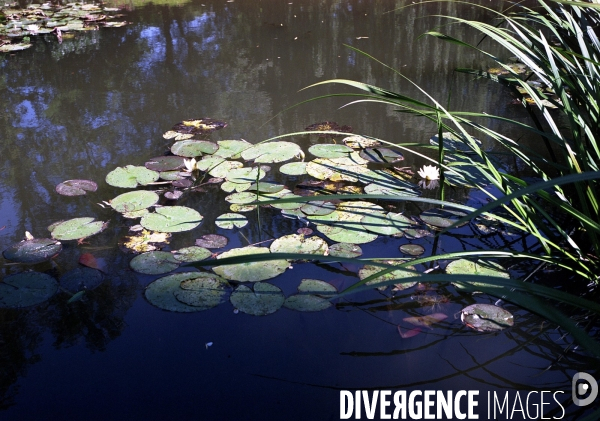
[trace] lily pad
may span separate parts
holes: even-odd
[[[403,235],[403,230],[412,227],[412,221],[400,213],[393,213],[391,212],[387,214],[375,213],[372,215],[366,215],[362,217],[361,222],[362,226],[368,231],[383,235],[394,235],[398,237]]]
[[[273,253],[289,253],[312,254],[326,255],[328,250],[328,246],[326,242],[318,236],[306,237],[300,234],[291,234],[276,239],[270,246],[270,251]]]
[[[227,245],[228,241],[227,237],[221,235],[213,234],[208,234],[202,236],[195,241],[196,246],[203,247],[208,249],[219,248],[225,247]]]
[[[195,135],[191,134],[178,133],[178,132],[171,130],[170,130],[163,134],[163,138],[167,139],[168,140],[172,139],[176,141],[184,140],[192,138]]]
[[[96,183],[90,180],[67,180],[57,185],[55,189],[57,193],[67,196],[75,196],[84,195],[88,192],[95,192],[98,187]]]
[[[399,247],[400,252],[412,256],[418,256],[422,255],[425,251],[425,249],[423,246],[416,244],[404,244]]]
[[[172,130],[181,133],[194,134],[198,134],[209,133],[226,127],[227,123],[217,120],[209,118],[202,118],[204,119],[185,120],[173,126]]]
[[[171,235],[170,233],[154,232],[143,229],[138,233],[130,236],[125,236],[118,244],[128,252],[141,253],[156,250],[169,243]]]
[[[247,286],[243,285],[239,286],[230,296],[230,301],[234,307],[240,311],[251,315],[262,316],[274,313],[282,306],[285,301],[285,297],[279,288],[271,284],[262,282],[254,283],[254,290]]]
[[[187,305],[198,308],[200,310],[207,310],[215,307],[223,302],[226,298],[231,288],[228,282],[217,276],[203,273],[201,277],[185,280],[180,283],[180,289],[175,291],[174,295],[177,300]]]
[[[55,294],[58,288],[58,283],[52,276],[39,272],[25,272],[6,277],[0,284],[0,308],[19,308],[31,306],[39,304],[47,300]]]
[[[371,147],[375,147],[381,145],[381,143],[375,139],[371,139],[358,135],[350,136],[341,140],[345,145],[350,147],[354,149],[359,149]]]
[[[215,224],[220,228],[227,229],[242,228],[248,224],[248,220],[245,216],[238,213],[226,213],[221,215],[215,219]]]
[[[119,167],[107,174],[106,181],[110,186],[125,188],[134,188],[140,185],[146,185],[158,180],[159,176],[158,172],[150,170],[144,167],[129,165],[125,167]]]
[[[296,176],[307,174],[306,168],[307,164],[306,162],[293,162],[282,165],[279,169],[280,172],[287,175]]]
[[[334,158],[347,157],[354,150],[348,146],[337,144],[317,144],[310,147],[308,151],[315,156],[321,158]]]
[[[222,140],[217,142],[219,148],[214,154],[214,156],[223,158],[228,159],[239,159],[241,152],[253,146],[252,144],[246,141],[242,140]]]
[[[209,250],[203,247],[193,246],[189,246],[191,247],[182,248],[174,252],[173,256],[177,261],[182,262],[194,262],[204,260],[211,256],[212,254]]]
[[[154,275],[168,273],[178,268],[181,262],[174,257],[170,252],[158,251],[151,251],[135,256],[130,262],[130,267],[135,271],[143,274]]]
[[[177,156],[160,156],[151,159],[146,162],[145,166],[147,169],[160,172],[177,170],[185,168],[184,158]]]
[[[27,264],[37,264],[51,259],[60,253],[62,249],[62,244],[58,241],[51,239],[34,239],[24,240],[11,246],[3,252],[4,258],[10,261]]]
[[[325,297],[337,294],[337,289],[332,285],[324,281],[313,279],[302,279],[298,289],[299,294],[295,294],[287,298],[284,304],[284,307],[294,310],[299,311],[311,312],[324,310],[332,306],[332,303]]]
[[[428,225],[437,228],[447,228],[466,215],[466,213],[459,211],[448,209],[435,208],[426,211],[420,214],[419,218]],[[457,227],[463,226],[469,222],[463,222]]]
[[[251,183],[235,183],[228,181],[224,181],[221,185],[221,189],[226,192],[230,193],[235,191],[236,192],[242,192],[246,191],[250,189]]]
[[[358,245],[349,243],[336,243],[329,246],[329,255],[332,256],[337,257],[354,258],[358,257],[362,255],[362,249]]]
[[[257,167],[252,168],[246,167],[241,168],[234,168],[227,172],[225,176],[226,180],[235,183],[252,183],[265,177],[266,173],[261,169]]]
[[[218,145],[212,142],[207,141],[193,140],[181,140],[174,143],[171,147],[171,152],[175,155],[182,157],[190,158],[199,157],[205,154],[212,154],[218,150]]]
[[[361,150],[359,154],[362,158],[372,162],[386,164],[391,164],[395,163],[404,159],[403,154],[398,151],[387,148],[377,147],[379,148],[368,148]]]
[[[51,237],[57,240],[76,240],[85,238],[103,231],[106,226],[107,222],[100,221],[96,221],[95,218],[89,217],[81,217],[72,219],[51,225]]]
[[[283,259],[273,259],[275,260],[251,262],[232,264],[214,267],[213,271],[224,278],[228,280],[243,282],[256,282],[276,277],[287,270],[289,266],[288,261]],[[265,247],[248,246],[241,248],[235,248],[218,255],[217,259],[242,256],[265,253],[270,253],[269,249]]]
[[[133,191],[122,194],[116,197],[110,201],[111,207],[117,211],[122,213],[129,212],[133,212],[145,209],[156,204],[159,200],[159,196],[155,192],[143,190]]]
[[[419,274],[414,272],[415,268],[413,266],[409,266],[404,270],[394,270],[386,274],[381,275],[367,282],[367,285],[377,284],[382,282],[395,280],[398,281],[405,278],[419,276]],[[361,280],[385,270],[382,266],[366,265],[361,270],[360,268],[358,275]],[[416,285],[416,281],[404,283],[395,283],[395,290],[401,290],[410,288]],[[398,264],[398,261],[388,260],[390,261],[382,261],[382,263],[392,264],[393,265]],[[383,289],[388,288],[385,285],[377,288]]]
[[[168,207],[160,207],[155,209],[155,213],[150,213],[142,217],[140,224],[148,230],[164,232],[180,232],[192,230],[198,226],[203,221],[203,216],[195,210],[184,206],[172,206]]]
[[[285,187],[285,185],[268,182],[263,182],[261,181],[257,183],[252,183],[248,190],[254,191],[262,193],[276,193],[282,191]]]
[[[214,278],[214,275],[201,272],[180,272],[162,277],[149,284],[146,288],[145,292],[145,296],[148,301],[155,306],[165,310],[177,312],[192,312],[201,311],[202,307],[188,305],[178,300],[175,296],[181,289],[182,282],[193,279],[210,277]]]
[[[60,286],[72,293],[76,293],[80,291],[89,290],[93,290],[101,284],[103,280],[103,276],[101,271],[87,267],[77,267],[63,274],[59,280]]]
[[[300,209],[304,214],[313,216],[316,215],[321,215],[321,216],[330,214],[336,210],[336,205],[330,202],[320,201],[312,201],[303,204]]]
[[[293,159],[293,158],[302,154],[302,150],[299,145],[291,142],[279,141],[263,143],[251,147],[245,150],[241,154],[242,158],[247,161],[252,160],[256,163],[275,163],[284,162]]]
[[[498,331],[514,325],[514,318],[511,313],[497,306],[489,304],[473,304],[461,310],[461,321],[467,326],[477,331],[483,332],[488,331]]]

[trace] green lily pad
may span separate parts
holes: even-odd
[[[191,230],[197,227],[203,221],[203,216],[195,210],[184,206],[171,206],[169,207],[160,207],[155,209],[155,213],[150,213],[142,217],[140,224],[145,228],[152,231],[169,232],[181,232]]]
[[[354,149],[361,149],[371,147],[375,147],[381,145],[379,141],[372,139],[367,138],[359,135],[352,135],[341,140],[346,145]]]
[[[62,248],[62,244],[58,241],[51,239],[35,239],[24,240],[11,246],[3,252],[4,258],[10,261],[27,264],[35,264],[50,260],[61,252]]]
[[[296,176],[307,174],[306,168],[307,164],[306,162],[293,162],[282,165],[279,169],[280,172],[287,175]]]
[[[365,159],[371,162],[386,164],[391,164],[395,163],[404,159],[403,154],[398,151],[387,148],[378,147],[376,148],[368,148],[361,150],[359,154],[361,158]]]
[[[315,156],[321,158],[334,158],[347,157],[354,150],[347,146],[339,144],[317,144],[310,147],[308,151]]]
[[[324,310],[332,306],[330,301],[322,296],[329,296],[337,294],[337,289],[332,285],[320,280],[310,279],[303,279],[298,288],[299,293],[291,296],[287,298],[284,304],[284,307],[298,311],[304,311],[308,312]]]
[[[55,294],[58,288],[58,283],[52,276],[39,272],[25,272],[6,277],[0,284],[0,308],[19,308],[31,306],[39,304],[47,300]]]
[[[177,261],[182,262],[194,262],[204,260],[211,256],[212,254],[207,248],[196,246],[189,246],[191,247],[182,248],[174,252],[173,256]]]
[[[178,268],[181,262],[174,257],[170,252],[158,251],[152,251],[144,253],[135,256],[130,262],[130,267],[135,271],[143,274],[154,275],[168,273]]]
[[[250,192],[241,192],[237,193],[234,193],[229,195],[224,199],[228,202],[234,204],[245,204],[250,203],[256,201],[257,196],[256,193]]]
[[[60,286],[70,292],[75,293],[86,290],[93,290],[101,284],[103,280],[102,272],[96,269],[85,267],[77,267],[65,273],[60,277],[59,282]]]
[[[134,188],[140,185],[146,185],[158,180],[159,176],[158,172],[150,170],[144,167],[129,165],[125,167],[119,167],[107,174],[106,181],[110,186],[125,188]]]
[[[14,44],[6,44],[0,45],[0,53],[2,53],[18,51],[24,50],[29,48],[33,45],[30,43],[18,43]]]
[[[290,234],[276,239],[271,245],[269,250],[273,253],[292,253],[325,255],[328,250],[328,245],[323,239],[317,236],[307,237],[300,234]]]
[[[202,118],[204,119],[185,120],[173,126],[172,130],[180,133],[199,134],[210,133],[216,130],[219,130],[227,126],[226,122],[221,121],[209,118]]]
[[[184,140],[192,138],[195,134],[189,134],[179,133],[175,131],[171,130],[169,130],[163,134],[163,138],[167,139],[168,140],[172,140],[170,139],[177,141]]]
[[[323,216],[324,215],[328,215],[336,210],[336,205],[330,202],[320,201],[310,201],[312,202],[307,202],[302,205],[300,209],[304,214],[314,216],[319,215]]]
[[[212,142],[207,141],[193,140],[181,140],[174,143],[171,147],[171,152],[175,155],[182,157],[190,158],[199,157],[205,154],[212,154],[218,150],[218,145]]]
[[[290,210],[299,209],[303,206],[305,202],[298,202],[280,203],[276,202],[270,204],[271,207],[284,210]],[[291,193],[290,193],[283,195],[279,198],[284,199],[288,199],[300,197],[302,197]],[[266,196],[261,196],[264,197]]]
[[[195,243],[197,246],[209,249],[226,247],[228,241],[227,237],[221,235],[213,234],[202,235]]]
[[[263,261],[232,264],[214,267],[213,271],[224,278],[228,280],[243,282],[256,282],[276,277],[287,270],[289,266],[288,260],[278,259],[277,260]],[[265,253],[270,253],[269,249],[265,247],[246,246],[246,247],[232,249],[217,256],[217,259]]]
[[[252,183],[265,177],[266,173],[261,169],[257,167],[249,168],[251,167],[245,167],[232,169],[225,175],[226,180],[235,183]]]
[[[252,315],[261,316],[271,314],[278,310],[282,306],[285,301],[285,297],[279,288],[268,283],[259,282],[254,285],[254,290],[247,286],[243,285],[239,286],[230,296],[230,301],[235,308],[244,313]]]
[[[466,215],[466,213],[459,211],[448,209],[435,208],[426,211],[420,214],[419,218],[428,225],[437,228],[447,228]],[[463,226],[469,222],[462,222],[459,226]]]
[[[217,142],[219,149],[214,153],[214,157],[215,156],[227,159],[236,159],[240,158],[241,152],[253,146],[252,144],[246,141],[240,140],[222,140]]]
[[[231,287],[228,282],[217,276],[206,274],[202,274],[203,276],[197,278],[185,280],[180,283],[180,289],[174,292],[175,298],[179,301],[187,305],[198,308],[200,310],[207,310],[215,307],[225,301]]]
[[[418,256],[422,255],[425,251],[425,249],[423,246],[416,244],[404,244],[399,247],[400,252],[412,256]]]
[[[228,181],[224,181],[221,185],[221,189],[226,192],[230,193],[235,191],[239,193],[242,192],[246,191],[250,189],[251,183],[235,183]]]
[[[57,185],[55,189],[57,193],[67,196],[75,196],[84,195],[88,192],[95,192],[98,187],[96,183],[90,180],[67,180]]]
[[[238,213],[226,213],[221,215],[215,219],[215,223],[219,228],[228,229],[241,228],[247,225],[248,221],[246,217]]]
[[[184,158],[177,156],[160,156],[151,159],[146,162],[145,166],[147,169],[159,172],[176,170],[185,168]]]
[[[229,208],[230,209],[232,213],[248,212],[252,211],[256,209],[256,205],[236,204],[231,204]]]
[[[352,242],[356,244],[365,244],[373,241],[377,239],[378,235],[373,233],[365,232],[364,230],[350,229],[339,227],[324,225],[317,225],[317,230],[326,236],[331,240],[335,242],[346,243]]]
[[[263,182],[261,181],[257,183],[252,183],[248,190],[254,191],[262,193],[276,193],[282,191],[285,187],[285,185],[268,182]]]
[[[181,272],[169,275],[160,278],[151,283],[146,287],[145,294],[146,299],[153,305],[165,310],[177,312],[192,312],[201,311],[202,307],[188,305],[177,299],[174,295],[182,290],[181,285],[184,281],[200,278],[214,278],[214,275],[201,272]]]
[[[241,154],[242,158],[247,161],[252,160],[256,163],[275,163],[284,162],[292,159],[297,156],[300,156],[302,152],[301,148],[296,143],[281,141],[262,143],[251,147],[245,150]]]
[[[51,237],[57,240],[76,240],[85,238],[103,231],[107,223],[102,221],[96,221],[95,218],[89,217],[81,217],[72,219],[51,225]]]
[[[382,282],[396,280],[398,281],[405,278],[419,276],[419,274],[398,269],[399,270],[394,270],[386,274],[381,275],[368,282],[367,285],[377,284]],[[361,280],[365,279],[370,276],[374,275],[384,270],[385,268],[379,266],[369,265],[365,265],[361,270],[360,268],[358,275]],[[395,286],[395,290],[401,290],[410,288],[416,285],[416,280],[415,282],[401,283],[394,284]],[[390,260],[381,262],[393,265],[399,264],[398,261]],[[411,271],[416,270],[412,265],[405,268]],[[382,286],[377,288],[383,290],[387,288],[387,286]]]
[[[403,229],[409,229],[412,225],[412,221],[403,215],[398,213],[390,213],[386,214],[376,213],[372,215],[366,215],[362,217],[361,222],[362,226],[368,231],[383,235],[388,235],[403,236]]]
[[[190,175],[190,173],[184,173],[180,171],[174,170],[170,171],[164,171],[159,173],[160,180],[161,179],[167,181],[173,181],[185,179],[185,177]]]
[[[242,168],[243,166],[242,162],[232,161],[223,161],[218,164],[213,166],[208,169],[208,173],[214,177],[223,178],[227,178],[227,175],[233,170]],[[204,164],[204,159],[197,163],[197,168],[202,169],[198,164]],[[214,159],[215,163],[222,158],[216,157],[209,157]],[[238,180],[238,183],[245,183],[242,180]],[[235,182],[230,180],[228,181]],[[246,182],[249,183],[250,181]]]
[[[394,184],[371,183],[366,185],[364,188],[364,192],[367,194],[381,195],[396,196],[410,196],[417,197],[421,195],[416,189],[417,186],[407,182],[404,182],[404,185],[394,183]]]
[[[502,330],[508,327],[514,326],[514,318],[511,313],[497,306],[489,304],[473,304],[461,310],[461,321],[467,326],[481,332]]]
[[[337,257],[354,258],[358,257],[362,255],[362,249],[358,245],[349,243],[336,243],[329,246],[329,255],[332,256]]]
[[[128,212],[130,213],[146,209],[151,206],[155,205],[159,200],[159,196],[155,192],[143,190],[133,191],[122,194],[116,197],[110,201],[111,207],[117,211],[123,213]]]

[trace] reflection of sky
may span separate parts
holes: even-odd
[[[147,51],[141,58],[138,63],[138,66],[145,71],[149,71],[152,66],[163,61],[166,52],[165,43],[165,39],[161,32],[161,29],[157,27],[149,27],[142,30],[140,34],[140,40],[147,45]]]

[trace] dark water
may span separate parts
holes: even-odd
[[[354,127],[354,131],[395,142],[427,142],[436,129],[423,119],[409,119],[375,103],[340,108],[348,99],[326,99],[283,110],[314,96],[347,91],[325,86],[297,92],[312,83],[335,78],[355,79],[418,96],[417,90],[393,72],[343,45],[358,47],[398,70],[454,109],[487,110],[521,118],[500,90],[451,72],[456,67],[485,67],[482,58],[434,39],[417,37],[443,22],[431,15],[457,13],[466,18],[482,17],[480,9],[467,5],[427,4],[389,12],[405,2],[367,1],[203,1],[172,7],[151,5],[128,12],[130,26],[77,35],[59,45],[52,36],[36,38],[33,49],[0,58],[0,227],[1,249],[22,239],[25,230],[45,238],[49,223],[81,215],[113,220],[108,229],[83,245],[67,244],[55,267],[41,268],[57,276],[76,265],[81,253],[90,252],[110,263],[108,279],[88,300],[68,306],[64,293],[35,308],[0,312],[0,420],[168,420],[339,419],[339,389],[479,390],[483,420],[487,391],[530,390],[567,391],[560,400],[568,411],[563,419],[575,419],[583,413],[569,401],[572,374],[593,368],[591,360],[566,348],[560,333],[538,318],[507,304],[518,318],[515,327],[498,334],[477,334],[463,327],[457,315],[461,308],[477,300],[443,285],[437,292],[451,297],[450,302],[424,307],[414,299],[415,290],[395,294],[370,292],[337,302],[335,309],[312,314],[281,310],[265,318],[234,313],[228,303],[206,312],[179,314],[161,311],[143,300],[143,288],[155,278],[133,274],[127,266],[130,257],[117,249],[115,243],[126,231],[127,221],[115,221],[114,214],[96,204],[123,192],[104,184],[104,176],[118,165],[139,164],[168,150],[162,133],[182,119],[209,117],[225,120],[229,127],[212,135],[213,140],[242,138],[252,142],[303,129],[310,124],[328,119]],[[290,295],[303,277],[318,278],[346,287],[356,281],[356,267],[299,264],[274,281]],[[174,237],[172,248],[193,244],[198,235],[219,231],[211,221],[225,210],[213,205],[223,194],[215,189],[179,203],[199,209],[206,218],[201,228]],[[414,338],[401,339],[396,327],[411,328],[402,318],[442,312],[449,318]],[[93,195],[75,198],[60,197],[53,189],[60,181],[76,178],[94,179],[101,187]],[[465,228],[440,240],[443,251],[471,249],[481,244],[477,234]],[[276,234],[291,233],[301,225],[272,214],[265,215],[266,230]],[[386,239],[365,247],[365,256],[398,257],[397,242]],[[229,234],[233,247],[265,239],[255,223],[238,234]],[[487,239],[494,248],[526,247],[527,238]],[[560,407],[549,405],[545,416],[561,416]],[[455,198],[477,200],[470,192],[456,191]],[[23,270],[4,262],[3,275]],[[423,161],[407,156],[406,165],[416,168]],[[478,38],[450,27],[471,42]],[[431,251],[431,238],[418,241]],[[299,137],[292,140],[308,145],[309,138]],[[495,302],[489,298],[477,298],[478,302]]]

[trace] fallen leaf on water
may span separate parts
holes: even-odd
[[[400,326],[397,327],[398,331],[398,332],[403,339],[405,339],[413,337],[417,335],[421,332],[421,328],[418,327],[407,331],[405,332],[402,331]]]
[[[435,323],[442,321],[448,317],[446,314],[440,313],[433,313],[435,314],[425,316],[415,317],[409,317],[402,319],[406,322],[418,326],[430,328]]]
[[[102,259],[98,259],[90,253],[83,253],[79,259],[79,263],[85,266],[102,271],[102,272],[107,273],[106,269],[106,265]]]

